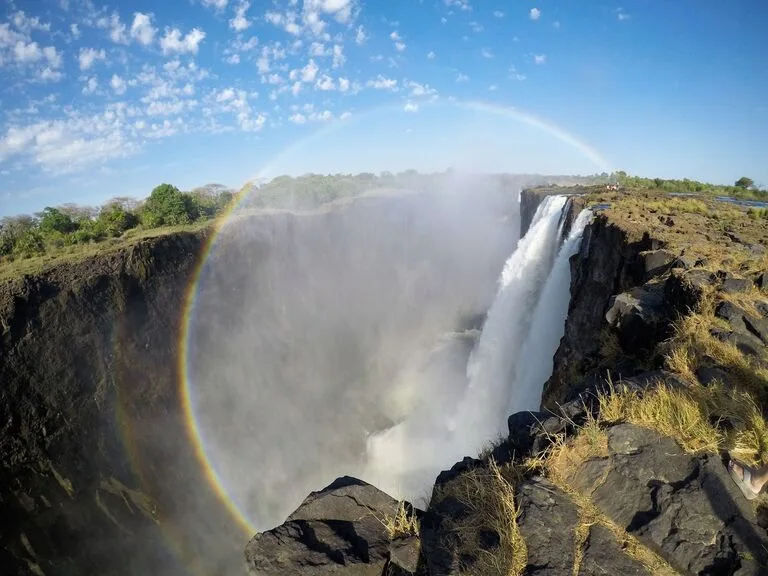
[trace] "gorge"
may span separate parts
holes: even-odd
[[[521,192],[490,176],[439,192],[384,191],[308,213],[243,211],[219,228],[154,237],[83,261],[60,264],[38,275],[9,279],[0,286],[0,407],[2,411],[0,507],[0,562],[15,574],[243,574],[242,550],[249,538],[246,563],[251,574],[421,574],[488,573],[485,560],[509,543],[504,535],[486,527],[471,538],[450,523],[475,523],[467,499],[445,497],[453,488],[525,456],[543,452],[551,437],[591,421],[595,392],[610,373],[640,390],[680,379],[666,369],[656,346],[671,335],[672,322],[697,303],[693,273],[705,268],[673,250],[664,228],[634,227],[583,196],[585,188],[538,188]],[[567,469],[576,474],[574,493],[616,473],[634,499],[616,521],[643,541],[663,563],[682,573],[757,574],[764,563],[765,530],[712,457],[691,456],[626,422],[607,427],[607,446],[589,470],[576,460]],[[540,474],[496,485],[491,500],[508,489],[520,512],[518,531],[526,543],[524,570],[538,574],[653,573],[615,534],[597,529],[569,546],[583,513],[576,498]],[[673,531],[642,532],[656,518],[665,518],[664,498],[686,511],[685,499],[704,496],[691,483],[714,482],[727,511],[708,515],[705,500],[699,503],[704,542],[689,557],[666,551]],[[658,494],[630,473],[636,454],[646,454]],[[385,524],[400,513],[418,521],[419,529],[387,534]],[[690,547],[695,538],[671,519],[678,547]],[[596,505],[610,517],[611,497]],[[639,288],[634,301],[616,297]],[[658,454],[675,454],[671,465]]]

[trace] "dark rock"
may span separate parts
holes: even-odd
[[[537,412],[519,412],[509,416],[508,420],[509,440],[518,450],[520,454],[528,454],[536,437],[537,433],[540,429],[540,424],[546,417],[545,413]]]
[[[677,270],[673,270],[665,284],[665,296],[674,311],[679,314],[684,314],[691,310],[696,310],[700,304],[705,288],[715,283],[716,279],[715,275],[706,270],[700,269],[695,269],[689,271]]]
[[[726,293],[733,293],[744,292],[748,290],[751,284],[749,279],[732,276],[723,280],[720,290]]]
[[[574,531],[578,521],[578,509],[565,493],[543,478],[535,477],[520,484],[518,495],[520,514],[518,518],[519,529],[525,541],[528,552],[528,564],[525,573],[533,575],[564,576],[572,574],[575,548]]]
[[[716,338],[724,342],[728,342],[732,344],[744,354],[755,356],[759,356],[764,347],[760,339],[745,331],[730,331],[715,329],[711,329],[710,334]]]
[[[676,569],[687,574],[759,574],[768,561],[768,536],[758,525],[754,512],[731,479],[722,461],[711,455],[695,456],[686,454],[671,438],[662,437],[653,431],[629,424],[621,424],[607,430],[609,457],[587,460],[574,472],[573,483],[583,494],[591,493],[594,502],[601,512],[665,558]]]
[[[371,576],[381,576],[393,555],[398,574],[413,574],[416,570],[418,539],[413,537],[390,542],[382,521],[384,517],[396,515],[399,502],[369,484],[350,477],[341,477],[321,491],[310,494],[285,523],[272,530],[255,535],[246,548],[245,556],[248,573],[254,575],[339,574],[342,569],[344,574]]]
[[[671,266],[674,269],[682,269],[686,270],[693,269],[697,264],[697,259],[693,255],[682,254],[675,259]]]
[[[702,385],[707,386],[717,381],[729,387],[732,387],[734,383],[734,377],[730,373],[723,369],[716,366],[708,366],[697,368],[696,375]]]
[[[665,273],[671,268],[677,259],[676,255],[666,250],[660,249],[661,250],[645,251],[640,253],[640,259],[641,259],[646,280]]]
[[[758,274],[755,278],[755,284],[764,291],[768,291],[768,271],[765,271]]]
[[[715,311],[716,316],[726,320],[731,326],[741,341],[748,343],[752,339],[756,339],[763,345],[768,344],[768,320],[751,314],[733,303],[725,301],[719,304]],[[760,350],[760,345],[752,346],[756,350]]]
[[[619,341],[623,349],[632,352],[638,349],[650,350],[667,335],[669,328],[669,322],[664,297],[664,284],[651,284],[635,288],[614,297],[605,317],[608,324],[617,329]]]
[[[655,370],[646,372],[630,377],[621,379],[620,384],[627,387],[631,391],[642,393],[648,389],[662,384],[670,388],[685,388],[686,384],[676,375],[670,372],[663,370]]]
[[[419,561],[421,553],[421,549],[419,539],[415,537],[410,537],[406,538],[398,538],[392,541],[389,548],[389,562],[384,576],[411,576],[417,574],[419,567]]]
[[[708,262],[708,259],[706,258],[700,258],[696,261],[695,266],[696,267],[703,267],[707,266]]]
[[[435,485],[438,486],[445,484],[458,476],[462,473],[470,470],[478,466],[483,465],[481,461],[477,459],[469,457],[464,457],[462,461],[458,462],[449,470],[445,471],[441,471],[436,480]]]
[[[651,572],[640,563],[626,555],[614,536],[608,529],[596,523],[589,530],[589,536],[584,545],[583,556],[579,571],[579,576],[652,576]]]

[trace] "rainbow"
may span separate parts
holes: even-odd
[[[218,235],[248,193],[244,189],[226,213],[219,219],[205,245],[197,264],[192,280],[185,293],[182,328],[180,332],[178,367],[180,394],[188,436],[194,447],[194,452],[208,482],[222,504],[247,537],[252,536],[256,531],[253,523],[228,493],[225,482],[217,472],[207,454],[205,440],[196,416],[192,389],[193,377],[189,368],[189,340],[192,321],[195,314],[196,302],[201,275],[212,252],[215,248]],[[612,172],[611,164],[599,151],[567,131],[546,120],[518,109],[484,102],[454,102],[450,104],[464,109],[497,115],[517,121],[540,130],[577,150],[601,171]],[[358,122],[373,113],[396,108],[389,106],[372,109],[355,115],[351,119],[331,124],[290,146],[254,176],[254,180],[265,178],[271,166],[278,165],[281,160],[301,147],[326,135],[349,122]]]

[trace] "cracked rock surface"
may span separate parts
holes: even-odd
[[[601,512],[662,557],[677,570],[685,574],[716,574],[755,575],[768,573],[768,535],[758,524],[753,510],[729,477],[726,467],[719,457],[711,454],[696,456],[684,453],[674,440],[660,436],[656,432],[630,424],[621,424],[608,429],[609,457],[588,459],[573,472],[572,481],[579,492],[590,497]]]
[[[248,573],[254,575],[324,575],[341,574],[357,576],[405,576],[415,573],[419,555],[419,539],[414,536],[390,540],[383,523],[385,516],[393,517],[398,509],[398,502],[373,486],[351,477],[341,477],[322,491],[311,493],[286,522],[272,530],[255,535],[248,545],[245,554]]]

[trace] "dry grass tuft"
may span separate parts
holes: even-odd
[[[394,516],[387,515],[381,521],[387,533],[389,539],[392,540],[399,538],[411,536],[418,536],[420,532],[420,524],[414,513],[408,509],[403,501],[400,501],[396,512]]]
[[[441,497],[452,496],[467,508],[468,514],[459,524],[450,527],[460,535],[463,549],[458,552],[465,552],[472,556],[477,556],[477,560],[472,566],[465,568],[464,574],[511,576],[518,576],[522,574],[527,564],[527,548],[518,526],[517,520],[519,512],[514,496],[514,487],[513,483],[516,473],[511,466],[499,467],[492,458],[486,468],[477,468],[462,475],[449,486],[450,491],[442,493]],[[492,532],[498,535],[499,545],[486,551],[479,543],[479,534],[484,531]]]
[[[599,395],[600,411],[600,420],[611,423],[624,421],[655,430],[661,434],[676,439],[683,449],[689,453],[716,452],[721,445],[722,435],[715,426],[711,424],[707,410],[690,394],[686,391],[670,389],[662,384],[641,395],[628,389],[616,390]]]

